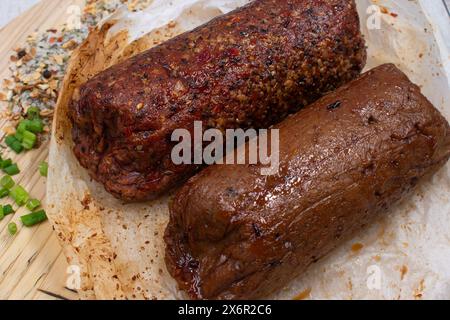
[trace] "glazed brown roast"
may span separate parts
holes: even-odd
[[[71,103],[70,114],[73,124],[74,151],[82,166],[86,167],[93,178],[101,183],[116,197],[131,201],[153,199],[194,174],[200,166],[192,165],[174,165],[170,157],[172,148],[177,142],[171,142],[172,131],[179,128],[192,130],[194,121],[201,120],[205,128],[265,128],[280,121],[288,115],[356,77],[364,66],[366,57],[364,41],[360,33],[358,15],[353,0],[256,0],[250,4],[218,18],[192,31],[179,36],[100,73],[81,87],[79,98]]]
[[[340,240],[353,234],[389,208],[406,194],[422,178],[433,173],[447,162],[450,154],[450,134],[448,122],[395,65],[383,65],[364,74],[358,79],[328,95],[276,126],[280,131],[280,170],[278,175],[262,176],[260,172],[261,166],[217,165],[208,167],[190,180],[179,192],[171,205],[171,218],[164,237],[167,245],[166,262],[169,270],[181,288],[197,299],[231,299],[260,298],[278,289],[337,246]]]

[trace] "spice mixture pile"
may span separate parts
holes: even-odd
[[[6,135],[14,134],[18,123],[30,107],[37,107],[40,111],[40,115],[44,120],[45,126],[43,131],[48,133],[59,90],[71,52],[87,37],[90,30],[100,21],[113,12],[120,6],[126,3],[131,11],[135,11],[143,9],[150,4],[152,0],[87,0],[81,16],[81,23],[79,28],[69,28],[66,24],[60,27],[29,35],[24,46],[20,48],[16,48],[10,58],[10,64],[11,78],[3,80],[0,92],[0,101],[4,102],[1,109],[2,118],[8,119],[11,123],[3,129]]]

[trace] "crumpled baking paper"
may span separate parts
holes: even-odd
[[[77,288],[82,299],[164,299],[185,298],[165,269],[163,233],[168,220],[167,197],[154,202],[135,204],[123,204],[104,191],[103,187],[91,180],[72,154],[72,142],[66,106],[80,84],[111,65],[248,2],[248,0],[156,0],[143,12],[128,12],[124,7],[100,24],[72,57],[59,99],[54,123],[51,147],[47,195],[49,217],[60,239],[72,270],[79,270],[81,285]],[[415,193],[387,212],[383,218],[341,246],[326,258],[311,266],[308,272],[268,298],[290,299],[450,299],[450,168],[448,164],[431,179],[420,184]],[[369,54],[367,69],[386,62],[394,63],[422,88],[423,92],[446,117],[450,120],[450,74],[449,37],[450,21],[440,0],[409,1],[405,0],[377,1],[357,0],[362,26],[367,42]]]

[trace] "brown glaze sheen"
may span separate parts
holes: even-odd
[[[237,299],[260,298],[280,288],[335,247],[341,238],[350,236],[401,198],[424,176],[433,173],[447,162],[450,154],[450,133],[448,123],[408,78],[393,65],[383,65],[371,71],[287,119],[277,126],[280,130],[280,171],[278,175],[264,177],[260,173],[261,166],[217,165],[207,168],[189,181],[176,196],[171,206],[171,217],[164,237],[167,244],[166,261],[169,270],[181,288],[197,299]]]
[[[218,18],[192,31],[179,36],[130,59],[99,74],[81,87],[79,99],[71,103],[71,117],[73,124],[74,151],[81,164],[88,169],[92,177],[105,185],[106,189],[118,198],[131,201],[155,198],[194,174],[199,168],[194,165],[173,165],[170,156],[174,143],[170,141],[173,129],[182,128],[192,130],[194,120],[203,120],[204,127],[229,128],[265,128],[278,122],[289,114],[317,99],[322,95],[355,78],[364,66],[366,57],[364,41],[360,33],[358,15],[353,0],[256,0],[248,5]]]

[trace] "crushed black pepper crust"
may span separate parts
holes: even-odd
[[[87,168],[94,179],[104,184],[107,190],[117,197],[129,201],[152,199],[167,191],[195,173],[199,168],[192,165],[174,165],[169,157],[174,143],[168,139],[175,128],[193,129],[193,121],[202,120],[205,127],[227,128],[266,128],[358,75],[365,64],[366,56],[364,41],[360,32],[358,15],[353,0],[314,1],[310,0],[258,0],[134,57],[99,74],[81,87],[79,100],[71,103],[71,116],[73,123],[74,152],[82,165]]]

